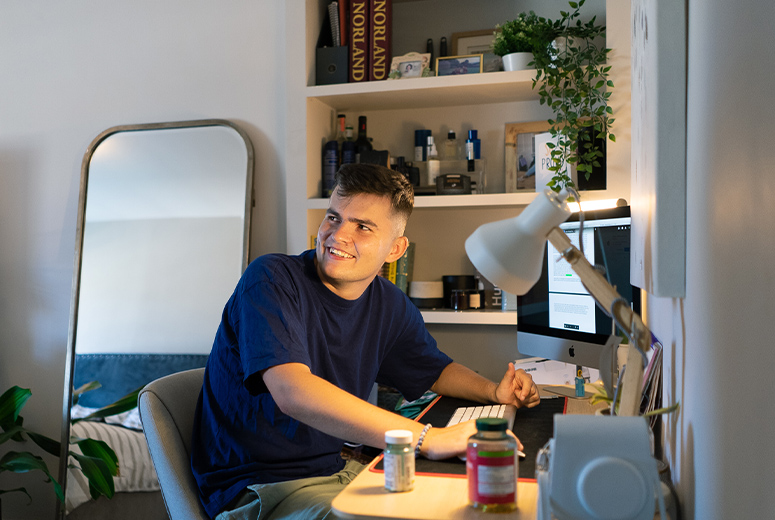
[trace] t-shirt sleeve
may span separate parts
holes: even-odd
[[[275,277],[261,277],[241,291],[235,308],[238,321],[236,328],[241,362],[244,375],[244,382],[251,394],[256,395],[268,391],[259,374],[262,370],[281,364],[295,362],[309,366],[310,362],[300,309],[301,305],[298,294],[292,290],[292,284],[287,284]]]
[[[390,386],[399,390],[406,399],[411,401],[419,398],[434,384],[445,367],[452,362],[451,358],[438,349],[436,341],[427,330],[419,310],[407,299],[406,303],[404,320],[405,326],[383,361],[378,374],[377,382]]]

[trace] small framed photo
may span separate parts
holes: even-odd
[[[419,53],[414,52],[401,56],[397,56],[392,59],[390,72],[388,76],[389,80],[413,78],[430,76],[430,53]]]
[[[506,123],[505,128],[505,192],[536,191],[536,135],[548,132],[550,125],[547,120],[534,122],[518,123]]]
[[[483,61],[482,72],[496,72],[502,69],[502,59],[491,51],[491,47],[496,33],[496,29],[483,29],[481,30],[452,33],[451,40],[451,52],[456,55],[478,54],[479,53],[483,54]]]
[[[436,63],[436,76],[442,76],[482,73],[483,54],[471,54],[465,55],[443,57],[437,58]]]

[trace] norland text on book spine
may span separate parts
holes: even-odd
[[[374,81],[387,79],[390,70],[391,54],[392,12],[392,0],[370,0],[369,31],[369,80]]]
[[[370,0],[350,0],[350,73],[349,82],[355,82],[368,81],[369,77],[369,41],[368,37],[369,29],[369,6]]]

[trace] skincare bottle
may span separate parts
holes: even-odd
[[[427,137],[431,135],[431,130],[423,129],[415,130],[415,149],[414,162],[420,162],[425,161],[427,156]]]
[[[466,142],[466,156],[468,160],[472,159],[476,160],[481,159],[481,143],[477,136],[478,133],[477,130],[469,130],[468,134],[468,138]]]
[[[433,136],[427,136],[427,162],[428,180],[427,185],[433,186],[436,182],[436,178],[440,173],[440,163],[437,149]]]
[[[455,132],[449,129],[447,138],[444,144],[444,160],[456,160],[460,159],[459,147]]]

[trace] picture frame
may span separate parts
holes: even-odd
[[[502,70],[502,58],[492,53],[491,47],[496,29],[489,29],[452,33],[451,38],[451,52],[456,55],[477,54],[483,54],[483,63],[482,72],[496,72]]]
[[[462,75],[480,73],[482,72],[483,58],[483,54],[470,54],[466,55],[460,55],[444,57],[440,57],[436,59],[436,76]]]
[[[528,191],[536,191],[535,158],[536,154],[535,143],[535,135],[546,132],[551,128],[547,120],[534,122],[510,123],[505,124],[505,148],[504,152],[505,170],[505,193]]]
[[[414,78],[431,76],[430,67],[431,53],[422,53],[412,52],[404,55],[393,57],[391,64],[391,68],[387,80]]]

